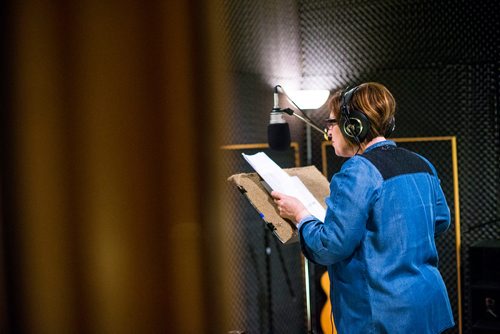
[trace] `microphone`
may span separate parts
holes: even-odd
[[[278,150],[285,150],[290,147],[291,139],[289,125],[286,121],[284,117],[285,110],[280,109],[279,104],[278,86],[274,86],[274,106],[270,114],[270,121],[267,129],[268,139],[268,143],[271,149]]]

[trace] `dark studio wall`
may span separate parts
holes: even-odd
[[[322,88],[333,90],[365,81],[377,81],[386,85],[395,95],[397,102],[397,129],[393,137],[417,137],[456,136],[457,142],[460,198],[461,262],[463,328],[465,334],[471,330],[470,274],[469,247],[480,239],[499,238],[500,124],[500,4],[496,1],[425,1],[346,1],[277,0],[273,1],[226,1],[225,6],[229,50],[231,85],[231,109],[228,144],[253,143],[266,143],[266,127],[268,115],[272,105],[272,87],[277,84],[296,85],[303,89]],[[290,120],[293,139],[299,142],[302,156],[304,151],[304,127],[295,120]],[[313,163],[321,170],[321,138],[313,135]],[[327,115],[324,107],[309,114],[315,121],[320,122]],[[295,278],[300,279],[301,273],[295,273]],[[450,291],[456,286],[448,286]]]

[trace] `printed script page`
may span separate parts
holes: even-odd
[[[311,214],[323,222],[327,212],[297,176],[293,177],[289,175],[263,152],[260,152],[252,155],[242,154],[245,159],[252,167],[273,190],[295,197],[300,200]]]

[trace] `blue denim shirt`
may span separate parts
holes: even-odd
[[[434,239],[435,235],[444,231],[450,226],[450,212],[434,167],[431,163],[421,156],[396,146],[393,141],[384,141],[371,146],[361,155],[356,155],[345,162],[339,172],[333,176],[330,186],[330,196],[326,198],[327,210],[325,221],[321,222],[312,216],[305,217],[299,224],[300,238],[303,252],[310,261],[327,266],[331,284],[331,304],[338,333],[439,333],[454,325],[450,304],[445,285],[438,270],[438,257]]]

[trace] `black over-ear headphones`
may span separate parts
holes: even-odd
[[[357,86],[349,90],[343,92],[341,99],[342,100],[341,109],[340,129],[345,138],[354,143],[359,145],[360,143],[364,141],[370,129],[370,123],[367,117],[364,113],[357,109],[349,107],[352,97],[358,88]]]
[[[385,138],[389,138],[390,136],[394,131],[396,127],[395,120],[394,116],[393,118],[392,116],[391,120],[390,120],[385,133],[384,136]]]
[[[370,122],[367,116],[361,111],[355,108],[351,108],[350,104],[352,97],[359,87],[357,86],[349,90],[344,91],[341,98],[342,102],[341,107],[341,112],[340,129],[344,136],[346,138],[353,143],[358,144],[358,145],[365,140],[370,130]],[[384,134],[386,138],[391,135],[395,128],[395,118],[392,117]]]

